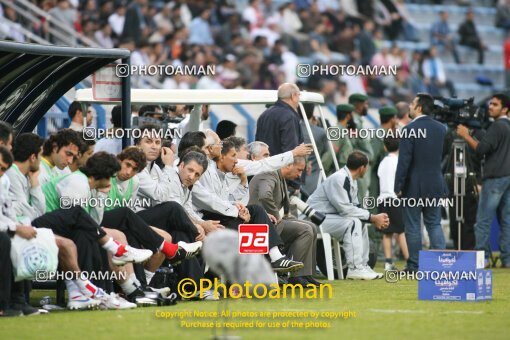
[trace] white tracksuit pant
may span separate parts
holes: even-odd
[[[363,227],[363,223],[357,218],[343,217],[333,214],[327,214],[326,218],[322,224],[322,228],[324,232],[331,234],[331,236],[339,240],[343,240],[343,247],[346,258],[346,262],[349,268],[352,268],[367,264],[369,259],[369,240],[367,226]]]

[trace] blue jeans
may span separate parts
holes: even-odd
[[[501,261],[506,265],[510,264],[510,176],[505,177],[487,179],[483,180],[482,187],[477,212],[476,222],[474,227],[476,242],[475,249],[485,251],[485,258],[488,259],[490,255],[490,242],[489,244],[491,222],[498,211],[501,230],[499,243],[501,254]]]
[[[441,226],[441,207],[404,207],[402,210],[405,229],[405,234],[409,252],[409,257],[407,261],[407,268],[411,270],[418,270],[418,266],[419,252],[422,248],[421,223],[421,216],[423,212],[424,223],[430,239],[431,249],[445,249],[446,245],[444,235]]]

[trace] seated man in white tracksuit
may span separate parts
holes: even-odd
[[[388,227],[389,221],[387,214],[372,215],[368,210],[357,207],[359,204],[357,192],[358,188],[356,180],[364,176],[368,168],[368,158],[363,152],[355,151],[348,156],[347,165],[325,180],[314,192],[307,201],[310,207],[326,215],[326,218],[322,224],[323,231],[330,234],[337,239],[342,240],[348,267],[347,279],[363,279],[368,280],[382,278],[382,274],[374,272],[367,264],[369,256],[369,240],[367,228],[363,226],[363,221],[373,223],[379,229]]]

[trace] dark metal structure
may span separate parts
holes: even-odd
[[[110,49],[78,48],[18,43],[6,41],[0,41],[0,120],[13,124],[16,134],[33,131],[39,121],[57,100],[76,84],[102,67],[122,58],[122,63],[129,63],[130,51],[123,49]],[[123,100],[123,115],[129,116],[130,110],[129,95],[130,94],[129,78],[122,81],[123,93],[129,96]]]

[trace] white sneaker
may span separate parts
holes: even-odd
[[[197,255],[200,251],[202,247],[203,243],[200,241],[195,242],[191,243],[187,243],[179,240],[178,245],[178,249],[174,257],[171,258],[170,261],[171,264],[176,264],[182,261],[183,260],[191,258]]]
[[[378,278],[377,274],[369,270],[364,267],[358,267],[356,268],[349,268],[348,271],[346,278],[348,279],[367,280],[373,280]]]
[[[112,256],[112,263],[118,266],[122,266],[128,263],[138,263],[143,262],[150,258],[153,254],[152,250],[143,249],[139,249],[131,247],[128,245],[126,245],[126,252],[121,256]]]
[[[79,310],[94,309],[98,307],[100,305],[101,301],[91,298],[87,297],[80,293],[81,294],[71,297],[69,295],[69,299],[67,304],[67,308],[71,310]]]
[[[385,269],[383,270],[388,271],[398,271],[397,267],[392,263],[387,263],[386,261],[385,265]]]
[[[100,308],[103,309],[111,309],[115,310],[128,309],[136,308],[137,306],[136,304],[129,302],[117,294],[113,293],[107,294],[103,292],[104,295],[100,296],[96,295],[96,299],[100,300]]]
[[[365,265],[364,267],[369,271],[377,275],[377,279],[382,279],[384,275],[383,273],[379,273],[374,271],[369,265]]]

